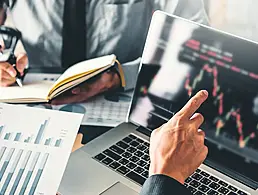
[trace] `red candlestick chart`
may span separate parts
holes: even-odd
[[[224,102],[225,95],[221,90],[218,79],[218,74],[219,74],[218,70],[216,66],[211,66],[207,64],[205,64],[200,71],[195,77],[191,79],[189,74],[187,77],[184,86],[187,91],[189,97],[193,95],[193,91],[197,90],[198,84],[202,83],[200,82],[205,82],[204,79],[205,74],[209,74],[208,75],[213,81],[212,92],[211,94],[214,100],[213,103],[216,108],[218,113],[217,116],[214,121],[214,125],[216,126],[216,130],[215,135],[217,137],[221,135],[221,132],[227,123],[232,119],[235,123],[235,128],[237,132],[238,136],[238,144],[240,148],[244,148],[249,142],[250,140],[255,138],[256,136],[255,131],[257,131],[258,129],[258,125],[251,131],[253,132],[248,135],[244,135],[245,130],[244,127],[241,115],[241,111],[240,108],[235,108],[233,105],[232,107],[229,111],[225,111],[224,108]],[[250,132],[249,130],[248,128],[248,132]]]

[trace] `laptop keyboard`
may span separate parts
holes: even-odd
[[[149,143],[131,134],[126,137],[101,153],[95,156],[94,159],[105,165],[133,181],[141,185],[143,185],[149,174],[148,170],[149,170],[150,161],[149,154]],[[188,178],[186,180],[184,185],[190,190],[192,194],[199,195],[205,195],[203,194],[212,195],[248,195],[244,191],[221,180],[198,168],[195,173]]]

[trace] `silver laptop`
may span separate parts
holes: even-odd
[[[117,194],[128,195],[138,195],[142,185],[148,176],[149,160],[149,141],[150,133],[174,115],[186,102],[191,96],[201,89],[207,89],[210,95],[199,111],[204,115],[206,120],[202,127],[206,134],[206,144],[209,148],[209,154],[206,160],[193,175],[186,180],[185,185],[193,194],[207,194],[211,195],[222,194],[235,195],[258,194],[258,119],[258,45],[250,41],[191,22],[181,18],[157,11],[153,16],[144,50],[141,66],[132,104],[128,116],[128,121],[99,137],[72,154],[69,161],[59,189],[62,195],[79,195],[84,194],[91,195],[113,195]]]

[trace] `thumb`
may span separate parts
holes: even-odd
[[[20,53],[22,54],[18,54],[17,57],[17,61],[16,63],[17,69],[20,73],[24,73],[23,72],[28,63],[28,58],[26,54],[24,53]]]

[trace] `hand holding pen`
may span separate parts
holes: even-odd
[[[28,63],[28,59],[26,54],[18,54],[14,62],[14,59],[11,60],[7,59],[0,62],[0,86],[6,87],[11,85],[17,82],[17,83],[21,88],[22,86],[22,81],[21,79],[25,73],[26,67]]]

